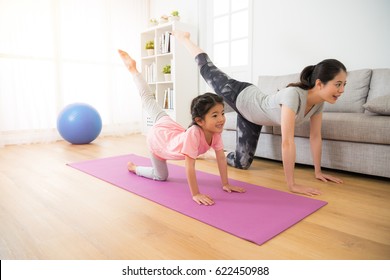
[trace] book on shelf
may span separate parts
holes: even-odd
[[[173,109],[173,100],[174,90],[170,88],[168,88],[164,91],[163,108],[166,109]]]
[[[150,64],[144,66],[144,77],[148,84],[149,83],[155,83],[157,79],[157,70],[156,63],[154,62]]]
[[[159,53],[163,54],[168,53],[171,51],[171,47],[172,35],[170,32],[166,31],[166,32],[160,35],[159,42]]]

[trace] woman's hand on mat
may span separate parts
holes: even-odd
[[[324,174],[321,172],[317,172],[315,175],[316,179],[320,180],[324,182],[328,182],[329,181],[334,182],[339,184],[344,182],[340,179],[336,177],[330,175]]]
[[[213,205],[214,203],[213,199],[207,195],[201,194],[197,194],[193,196],[193,200],[199,204],[200,205]]]
[[[228,184],[227,184],[223,186],[223,190],[230,193],[232,192],[236,192],[243,193],[246,191],[244,188],[235,186]]]
[[[300,185],[296,184],[292,185],[294,186],[289,187],[290,191],[294,193],[303,194],[308,196],[319,195],[322,193],[317,189]]]

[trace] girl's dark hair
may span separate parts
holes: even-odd
[[[208,92],[194,98],[191,103],[191,108],[192,122],[190,126],[194,125],[198,125],[197,124],[195,120],[197,118],[201,118],[203,119],[210,109],[217,104],[221,104],[224,105],[223,100],[223,98],[213,93]]]
[[[308,66],[303,69],[300,75],[300,82],[296,83],[291,83],[286,86],[289,87],[298,87],[302,89],[307,90],[313,88],[317,79],[318,79],[324,84],[333,79],[338,74],[342,71],[347,72],[346,67],[339,61],[335,59],[326,59],[315,65]]]

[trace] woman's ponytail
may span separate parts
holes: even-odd
[[[300,75],[300,82],[295,85],[305,90],[307,90],[315,86],[311,83],[313,82],[311,78],[313,72],[315,68],[315,65],[311,65],[306,67],[302,70],[302,71]]]
[[[314,87],[317,79],[318,79],[324,84],[333,79],[336,75],[342,71],[347,72],[346,67],[342,63],[335,59],[326,59],[316,65],[312,65],[305,67],[302,71],[300,75],[300,82],[296,83],[291,83],[286,86],[289,87],[298,87],[306,90],[310,89]]]

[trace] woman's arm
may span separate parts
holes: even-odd
[[[281,122],[282,144],[282,156],[283,164],[287,185],[290,191],[295,193],[299,193],[311,196],[320,194],[320,192],[316,189],[296,184],[295,182],[294,173],[296,154],[296,150],[294,138],[295,124],[295,112],[286,106],[282,104],[281,113]]]
[[[311,116],[310,121],[310,143],[313,160],[313,164],[315,169],[315,177],[320,180],[327,182],[328,180],[332,181],[336,183],[340,183],[344,182],[340,179],[329,175],[323,174],[321,169],[322,147],[322,137],[321,133],[322,123],[322,113]]]
[[[315,174],[320,173],[321,173],[321,168],[322,146],[322,138],[321,134],[322,122],[322,113],[314,115],[313,115],[310,120],[310,143],[313,161],[314,168],[315,170]]]
[[[218,150],[220,151],[215,151],[216,158],[219,171],[221,179],[222,186],[224,191],[231,192],[245,192],[244,188],[234,186],[229,184],[228,177],[227,164],[225,154],[223,150]]]
[[[284,170],[287,184],[291,191],[295,184],[294,173],[296,151],[294,139],[295,121],[295,113],[291,109],[286,106],[282,105],[281,112],[281,121],[282,149],[282,157]]]
[[[190,157],[186,156],[185,157],[185,165],[187,180],[193,200],[199,204],[207,205],[211,205],[215,204],[211,197],[208,196],[200,193],[197,181],[196,175],[195,164],[196,160]]]

